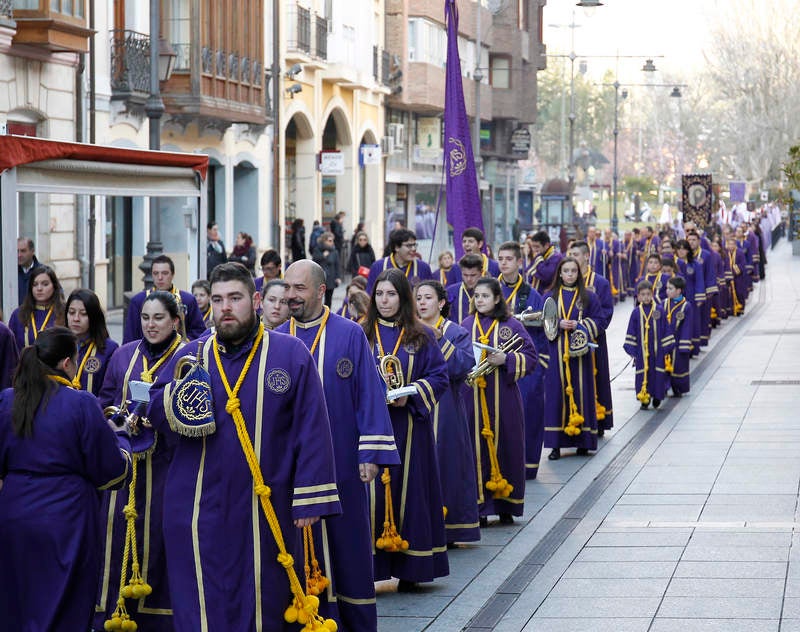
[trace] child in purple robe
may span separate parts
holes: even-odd
[[[668,300],[664,307],[666,314],[668,330],[672,335],[674,343],[673,349],[665,358],[665,371],[670,374],[670,385],[672,389],[673,396],[680,397],[690,391],[690,370],[689,365],[693,347],[693,320],[694,314],[693,307],[684,295],[687,283],[680,275],[670,279],[667,285]]]
[[[84,631],[89,629],[94,609],[94,594],[100,578],[102,563],[98,542],[102,540],[100,490],[117,489],[123,485],[129,473],[129,445],[126,434],[109,427],[94,395],[70,388],[76,372],[76,337],[68,330],[59,326],[40,333],[33,345],[23,351],[14,386],[0,393],[0,505],[0,627],[9,630],[57,630]]]
[[[434,409],[433,420],[443,498],[446,509],[445,524],[448,546],[454,543],[480,540],[478,508],[476,501],[477,495],[476,470],[468,420],[461,388],[465,378],[474,364],[471,339],[468,331],[447,319],[449,307],[444,289],[439,282],[427,280],[417,285],[415,292],[417,311],[422,322],[432,328],[438,337],[439,345],[447,364],[450,387],[442,396]]]
[[[524,507],[525,473],[525,419],[518,382],[537,367],[537,354],[529,335],[522,324],[511,316],[497,279],[484,277],[479,280],[475,290],[475,312],[464,321],[463,325],[471,334],[473,343],[487,345],[496,351],[482,351],[481,361],[488,368],[484,375],[473,378],[463,389],[468,418],[471,422],[474,456],[477,465],[478,503],[482,526],[488,526],[488,515],[498,515],[501,524],[513,524],[513,516],[522,516]]]
[[[545,297],[551,296],[557,303],[560,315],[559,334],[555,340],[549,342],[549,362],[545,377],[545,446],[552,449],[548,459],[554,460],[561,459],[561,447],[576,447],[578,456],[588,455],[589,450],[597,450],[597,415],[593,364],[589,344],[594,342],[599,330],[596,320],[602,317],[598,296],[585,289],[578,261],[570,256],[559,263],[553,288]]]
[[[210,300],[211,287],[206,279],[201,279],[194,282],[191,287],[191,292],[195,299],[206,329],[213,327],[213,312]]]
[[[527,275],[527,280],[533,288],[537,290],[540,294],[546,292],[552,285],[558,265],[563,257],[562,253],[555,251],[554,247],[551,243],[549,235],[546,231],[542,230],[535,233],[531,240],[532,253],[534,257],[533,263],[529,269]]]
[[[374,558],[374,576],[376,581],[397,577],[399,592],[413,591],[417,582],[428,582],[449,573],[442,496],[431,413],[449,386],[446,363],[432,332],[419,322],[414,312],[414,302],[409,282],[402,270],[386,269],[376,277],[369,312],[363,326],[377,363],[382,366],[386,383],[399,379],[405,386],[415,386],[415,392],[389,401],[389,411],[396,443],[402,464],[384,469],[381,477],[370,483],[369,494],[375,541]]]
[[[65,325],[65,303],[63,289],[54,270],[48,266],[41,265],[34,268],[30,274],[30,280],[25,297],[20,307],[14,310],[9,319],[8,326],[15,335],[17,346],[20,351],[34,342],[40,333],[47,328]]]
[[[663,307],[655,303],[653,295],[653,286],[647,281],[640,281],[637,287],[637,304],[630,317],[624,347],[625,352],[633,358],[636,371],[635,385],[637,396],[643,410],[647,409],[651,403],[656,410],[667,394],[669,377],[665,372],[665,357],[671,350],[674,345],[674,339],[667,324],[666,313]]]
[[[638,284],[642,281],[646,281],[651,284],[652,288],[653,299],[658,303],[663,302],[666,298],[666,284],[671,275],[663,270],[663,264],[661,256],[657,254],[653,254],[648,256],[646,260],[646,269],[643,275],[637,281],[636,286],[638,289]],[[670,267],[673,260],[669,260]]]
[[[87,289],[73,290],[66,302],[67,325],[78,339],[78,367],[77,374],[73,381],[73,386],[82,390],[87,390],[95,395],[99,394],[111,357],[119,345],[109,338],[104,312],[95,293]]]

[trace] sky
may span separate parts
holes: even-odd
[[[615,69],[616,59],[591,58],[597,56],[633,55],[639,59],[619,59],[619,81],[624,82],[644,81],[645,77],[640,71],[646,57],[665,56],[654,60],[655,66],[672,79],[687,78],[704,65],[703,49],[709,45],[709,25],[718,18],[718,0],[603,0],[604,6],[594,9],[591,18],[587,16],[582,8],[575,6],[578,0],[549,0],[544,8],[544,40],[548,54],[568,54],[570,50],[570,35],[573,12],[575,17],[575,52],[579,57],[586,56],[589,77],[600,80],[605,70]]]

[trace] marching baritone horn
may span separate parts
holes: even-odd
[[[489,362],[487,357],[475,366],[466,377],[467,384],[472,387],[478,379],[492,373],[498,367]],[[518,350],[522,345],[522,339],[518,334],[514,334],[510,339],[505,342],[498,348],[487,347],[489,346],[473,342],[473,346],[476,346],[490,353],[499,352],[507,353]]]
[[[544,302],[541,311],[535,311],[529,307],[521,313],[514,314],[514,318],[518,320],[527,327],[543,327],[545,335],[549,341],[554,341],[558,336],[559,330],[558,325],[559,321],[557,304],[552,297],[547,297]]]
[[[390,403],[402,397],[417,393],[415,385],[405,385],[405,380],[402,372],[403,368],[401,363],[398,357],[392,354],[388,354],[380,358],[378,370],[386,386],[386,402]]]

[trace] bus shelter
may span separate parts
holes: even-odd
[[[27,192],[49,194],[140,197],[145,198],[186,198],[194,201],[198,227],[205,226],[207,219],[206,177],[208,168],[208,157],[204,155],[130,149],[73,143],[18,136],[0,136],[0,250],[0,285],[2,289],[2,305],[6,307],[17,304],[17,239],[19,235],[19,194]],[[191,271],[195,278],[205,277],[205,257],[198,255]],[[197,230],[197,253],[204,253],[204,233]]]

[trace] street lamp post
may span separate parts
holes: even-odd
[[[160,81],[166,81],[171,74],[176,53],[160,35],[160,0],[150,0],[150,67],[149,71],[150,93],[144,108],[149,121],[149,150],[161,150],[160,134],[160,121],[165,109],[160,90]],[[149,238],[144,257],[138,268],[144,273],[145,288],[149,289],[153,286],[152,275],[152,261],[163,252],[160,233],[160,215],[158,198],[151,196],[149,216]]]

